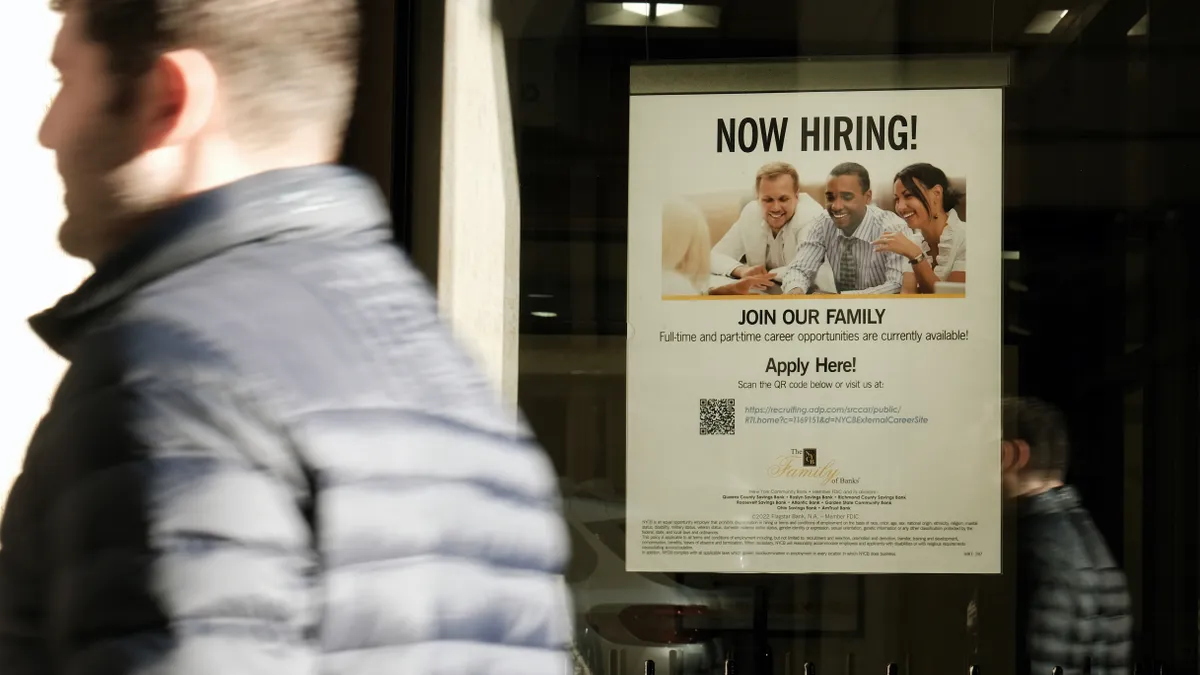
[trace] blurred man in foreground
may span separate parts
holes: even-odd
[[[0,525],[0,673],[7,675],[472,674],[569,672],[570,609],[560,573],[568,550],[549,461],[439,324],[430,291],[392,243],[387,207],[368,178],[329,163],[337,157],[355,93],[358,21],[354,0],[60,0],[63,20],[52,57],[63,83],[39,133],[65,181],[67,217],[58,236],[65,252],[91,261],[96,271],[78,290],[30,321],[43,340],[70,361],[70,368],[34,437]]]
[[[1067,674],[1126,675],[1132,672],[1132,613],[1125,574],[1116,564],[1108,548],[1074,488],[1063,483],[1068,463],[1069,444],[1061,412],[1036,399],[1011,399],[1004,402],[1004,485],[1007,495],[1018,500],[1017,673],[1050,673],[1057,665]]]

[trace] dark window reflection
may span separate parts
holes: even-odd
[[[999,1],[985,0],[703,0],[720,13],[714,27],[676,27],[590,23],[586,2],[517,0],[496,3],[506,32],[520,171],[522,218],[521,403],[560,469],[577,558],[571,577],[579,610],[579,651],[594,674],[641,673],[644,659],[655,659],[658,673],[717,673],[730,655],[759,669],[737,672],[798,672],[809,661],[823,673],[878,672],[894,661],[902,673],[963,672],[977,662],[988,672],[1014,673],[1013,518],[1006,516],[1005,576],[642,575],[623,571],[626,227],[629,66],[637,61],[772,59],[867,55],[1011,54],[1013,78],[1005,101],[1005,391],[1040,396],[1064,409],[1076,455],[1070,479],[1129,577],[1137,619],[1137,657],[1154,672],[1194,672],[1197,668],[1197,401],[1197,276],[1189,258],[1193,212],[1183,197],[1194,192],[1197,141],[1183,88],[1185,64],[1195,62],[1200,3],[1189,0],[1156,1],[1151,25],[1146,0]]]

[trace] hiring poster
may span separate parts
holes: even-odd
[[[998,89],[675,95],[637,95],[631,99],[630,130],[628,353],[627,567],[636,571],[792,573],[999,573],[1000,565],[999,415],[1001,340],[1001,194],[1002,92]]]

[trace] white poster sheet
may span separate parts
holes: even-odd
[[[1000,487],[1002,90],[998,89],[634,95],[630,112],[627,400],[627,568],[634,571],[784,573],[999,573],[1001,564]]]

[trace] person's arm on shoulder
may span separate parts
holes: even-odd
[[[892,250],[904,257],[906,268],[905,277],[911,276],[914,284],[913,292],[921,294],[931,294],[935,292],[935,285],[939,280],[932,264],[932,260],[929,256],[930,250],[920,233],[909,230],[904,230],[892,236],[905,236],[920,248],[909,250]]]
[[[819,210],[815,213],[802,213],[802,209],[798,208],[792,221],[793,225],[787,233],[792,239],[792,250],[798,253],[816,222],[825,211]],[[786,264],[768,271],[774,274],[781,280],[786,273],[791,261]],[[812,282],[815,286],[815,274]],[[809,202],[814,201],[808,197]]]
[[[750,268],[748,261],[744,266],[742,262],[746,255],[745,245],[742,236],[742,228],[755,225],[753,220],[756,215],[761,219],[761,210],[756,201],[750,201],[742,210],[738,218],[730,227],[721,239],[713,248],[711,254],[711,270],[714,275],[741,276],[736,274],[743,267]]]
[[[924,293],[932,293],[937,279],[929,254],[929,246],[920,232],[913,229],[899,216],[889,211],[883,211],[883,232],[877,240],[871,242],[879,256],[894,253],[904,259],[900,290],[901,294]]]
[[[921,270],[911,265],[911,255],[919,255],[925,245],[922,239],[919,243],[908,234],[910,230],[901,218],[890,212],[882,212],[884,216],[884,225],[879,237],[871,242],[875,255],[883,256],[885,271],[885,280],[882,284],[861,290],[843,291],[846,295],[894,294],[902,292],[904,284],[904,277],[907,272],[912,272],[919,289],[921,282]]]
[[[936,284],[939,280],[935,271],[930,256],[930,249],[921,232],[907,228],[907,224],[901,221],[897,226],[898,230],[918,245],[917,258],[911,257],[914,252],[910,250],[907,255],[902,252],[908,262],[909,268],[906,274],[912,273],[916,287],[913,293],[926,294],[931,294],[935,292]],[[913,259],[920,260],[914,264]]]
[[[826,257],[825,239],[829,233],[828,228],[834,227],[832,220],[824,213],[808,226],[804,242],[798,247],[795,257],[789,264],[780,278],[782,289],[785,294],[807,294],[814,283],[817,273]]]
[[[315,588],[318,561],[313,552],[312,495],[305,492],[306,477],[279,431],[260,421],[245,397],[232,390],[223,359],[208,347],[165,326],[143,322],[115,327],[83,344],[75,362],[112,365],[107,382],[80,393],[71,424],[54,443],[73,444],[81,464],[70,468],[73,490],[59,503],[60,515],[51,522],[54,554],[45,561],[54,595],[45,618],[48,633],[56,638],[49,646],[62,672],[74,675],[246,675],[261,673],[316,673],[320,597]]]

